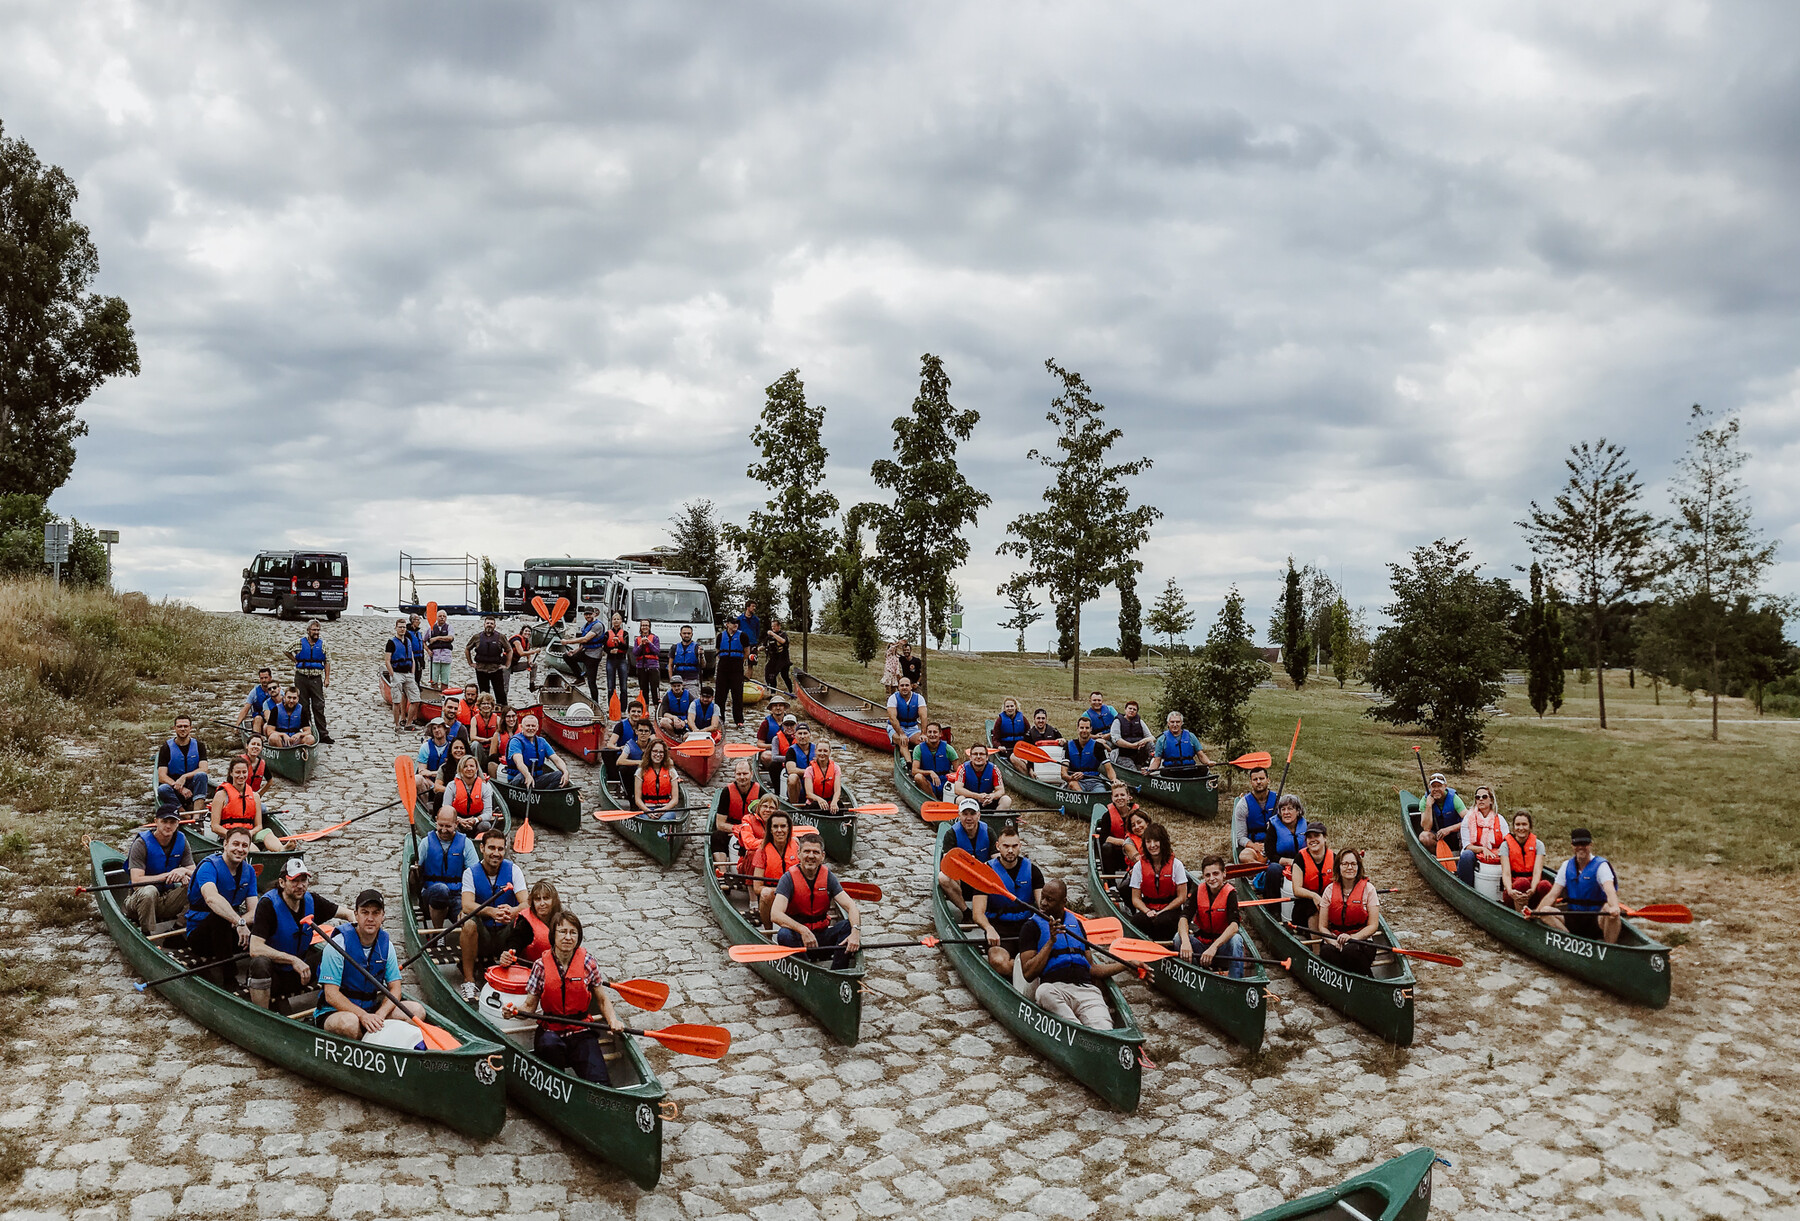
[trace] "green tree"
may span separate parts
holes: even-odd
[[[1080,630],[1082,605],[1097,598],[1103,589],[1141,571],[1143,565],[1135,557],[1162,511],[1151,506],[1132,506],[1124,480],[1151,467],[1149,457],[1121,463],[1108,462],[1108,454],[1123,432],[1105,425],[1105,406],[1097,401],[1080,374],[1046,360],[1046,369],[1061,382],[1062,389],[1045,418],[1058,428],[1056,457],[1031,449],[1027,456],[1056,473],[1043,498],[1045,509],[1016,518],[1006,528],[1011,537],[998,551],[1025,559],[1033,585],[1049,589],[1057,614],[1060,640],[1073,662],[1072,699],[1080,700]]]
[[[1135,573],[1128,569],[1122,576],[1118,586],[1121,604],[1119,624],[1119,652],[1134,667],[1143,654],[1142,623],[1142,608],[1136,590]]]
[[[1029,578],[1024,574],[1017,574],[998,587],[995,593],[1004,599],[1006,607],[1011,613],[1010,617],[997,625],[1017,632],[1017,652],[1022,653],[1026,652],[1025,632],[1044,617],[1043,613],[1032,592]]]
[[[728,553],[713,501],[705,498],[682,503],[679,513],[671,517],[669,564],[706,587],[712,605],[715,627],[722,623],[728,608],[734,606],[741,589]]]
[[[1241,595],[1235,586],[1231,588],[1194,665],[1196,673],[1196,704],[1181,710],[1192,720],[1198,733],[1223,746],[1229,758],[1247,750],[1249,735],[1248,713],[1252,693],[1268,676],[1269,668],[1253,644]],[[1165,719],[1172,706],[1158,708],[1159,724]],[[1171,670],[1184,667],[1189,663],[1172,663]],[[1165,703],[1171,694],[1165,683]]]
[[[495,566],[487,555],[483,555],[478,597],[480,604],[480,609],[483,614],[498,614],[501,610],[501,603],[499,577]]]
[[[1389,564],[1393,602],[1384,609],[1391,623],[1376,639],[1370,661],[1369,682],[1388,701],[1368,711],[1371,717],[1394,724],[1419,723],[1432,733],[1451,769],[1460,773],[1485,744],[1486,709],[1503,693],[1505,668],[1515,646],[1505,614],[1504,582],[1482,580],[1462,541],[1439,540],[1413,551],[1410,566]]]
[[[850,638],[853,657],[865,667],[881,652],[883,645],[879,617],[881,602],[881,591],[873,581],[865,579],[858,584],[844,624],[845,634]]]
[[[910,590],[917,601],[919,619],[941,640],[947,629],[946,612],[956,598],[951,576],[968,558],[969,544],[963,531],[977,523],[980,510],[991,504],[991,497],[969,484],[956,460],[958,443],[968,441],[980,416],[975,410],[955,408],[949,397],[951,383],[938,356],[927,353],[921,357],[920,384],[909,414],[892,420],[894,458],[877,460],[870,468],[874,483],[892,494],[890,503],[868,502],[858,505],[853,515],[874,531],[874,552],[867,564],[887,588]],[[920,635],[921,687],[930,681],[924,631]]]
[[[1562,601],[1558,592],[1553,586],[1548,586],[1546,593],[1546,618],[1547,632],[1555,662],[1550,674],[1549,700],[1552,714],[1559,713],[1564,700],[1567,675],[1568,648]]]
[[[1665,601],[1657,600],[1637,620],[1634,647],[1634,662],[1652,682],[1654,703],[1660,706],[1660,687],[1664,682],[1676,682],[1680,669],[1680,652],[1676,638],[1678,631],[1669,619],[1671,609]]]
[[[1276,608],[1271,628],[1272,640],[1282,646],[1282,665],[1297,690],[1303,688],[1310,666],[1311,644],[1307,627],[1307,619],[1301,575],[1289,555],[1282,597]]]
[[[1301,581],[1305,611],[1306,632],[1315,664],[1323,665],[1319,653],[1330,649],[1335,622],[1335,608],[1340,596],[1339,586],[1324,570],[1309,564],[1301,569]]]
[[[803,632],[802,669],[810,665],[811,591],[829,564],[838,538],[833,520],[839,509],[838,499],[824,487],[827,451],[821,439],[825,413],[824,407],[808,404],[798,370],[792,368],[767,388],[765,406],[750,436],[762,458],[747,469],[747,475],[768,489],[765,511],[754,511],[744,526],[728,524],[721,528],[725,541],[745,559],[763,585],[778,577],[788,583],[791,617]]]
[[[840,544],[834,558],[836,573],[836,593],[825,620],[825,630],[834,630],[848,636],[855,606],[863,585],[869,579],[865,571],[865,560],[861,532],[854,523],[855,513],[851,511],[840,534]],[[878,616],[880,600],[878,594],[875,603]]]
[[[1551,702],[1551,691],[1562,671],[1562,646],[1559,632],[1552,633],[1550,606],[1546,603],[1542,567],[1535,560],[1529,568],[1530,596],[1526,643],[1528,700],[1541,719]]]
[[[1607,728],[1604,683],[1605,654],[1602,647],[1609,617],[1620,604],[1649,584],[1655,573],[1652,549],[1656,533],[1654,519],[1638,507],[1642,494],[1641,482],[1622,448],[1603,439],[1574,445],[1565,463],[1570,476],[1549,510],[1532,501],[1526,518],[1518,522],[1550,580],[1570,583],[1589,621],[1589,656],[1597,671],[1600,728]]]
[[[1176,637],[1183,636],[1193,627],[1195,617],[1184,594],[1173,577],[1167,579],[1164,589],[1150,609],[1144,624],[1152,633],[1163,637],[1170,651],[1173,652]]]
[[[1351,613],[1345,600],[1340,593],[1332,608],[1330,646],[1333,675],[1343,690],[1352,673],[1352,630]]]
[[[1076,656],[1078,648],[1073,604],[1069,601],[1053,598],[1054,619],[1057,633],[1056,638],[1056,649],[1057,657],[1066,668]]]
[[[0,491],[47,497],[67,480],[75,459],[74,441],[88,431],[75,412],[107,378],[139,373],[139,361],[126,302],[87,291],[98,270],[98,255],[87,228],[72,216],[78,194],[72,180],[57,166],[44,166],[24,140],[7,139],[0,124]]]
[[[1764,710],[1764,694],[1767,688],[1800,670],[1800,654],[1785,636],[1785,625],[1794,608],[1786,600],[1768,600],[1754,605],[1748,594],[1739,594],[1727,615],[1729,638],[1726,667],[1727,679],[1747,690],[1760,716]]]

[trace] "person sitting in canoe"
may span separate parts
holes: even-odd
[[[1140,859],[1142,831],[1134,835],[1132,824],[1134,817],[1142,815],[1140,807],[1132,798],[1130,788],[1122,781],[1114,780],[1111,787],[1111,799],[1105,811],[1105,818],[1095,833],[1100,842],[1100,860],[1102,874],[1122,879],[1129,867]],[[1143,825],[1147,828],[1149,822],[1146,818]]]
[[[545,878],[531,885],[526,902],[521,905],[518,918],[514,920],[508,943],[497,959],[497,964],[504,967],[522,963],[529,965],[536,962],[551,946],[551,932],[557,916],[563,911],[559,893],[553,883]]]
[[[192,720],[185,715],[176,717],[173,723],[173,737],[159,747],[156,766],[159,804],[173,803],[183,810],[196,810],[206,803],[209,794],[210,778],[205,767],[207,756],[205,745],[192,735]]]
[[[322,995],[314,1016],[314,1024],[329,1033],[348,1039],[360,1039],[383,1028],[389,1017],[408,1014],[422,1019],[426,1014],[423,1004],[404,999],[397,952],[382,926],[385,918],[385,901],[379,890],[366,889],[357,897],[354,926],[340,926],[328,939],[318,972]],[[349,954],[361,971],[347,964],[344,955]],[[378,992],[374,981],[379,981],[385,986]]]
[[[1171,838],[1165,826],[1159,822],[1151,822],[1144,833],[1142,856],[1129,872],[1125,887],[1132,919],[1152,940],[1163,941],[1173,938],[1181,925],[1191,890],[1191,882],[1183,864],[1174,854]]]
[[[772,711],[764,726],[759,728],[758,737],[767,743],[768,749],[761,757],[759,763],[768,780],[770,789],[786,792],[786,756],[794,742],[799,725],[798,718],[792,713],[785,710],[787,705],[784,699],[779,710],[780,720],[776,721],[776,712]],[[776,722],[767,738],[763,738],[763,731],[771,720]]]
[[[748,759],[739,759],[734,763],[732,783],[726,787],[709,843],[715,865],[729,865],[731,840],[737,839],[747,853],[749,844],[762,841],[764,833],[759,817],[755,812],[764,795]]]
[[[1086,714],[1090,722],[1092,732],[1096,737],[1110,738],[1111,729],[1118,716],[1117,710],[1105,701],[1101,691],[1092,691]]]
[[[494,752],[488,756],[485,766],[490,778],[499,779],[501,768],[507,765],[511,741],[519,732],[520,711],[516,708],[508,707],[501,712],[501,727],[494,740]]]
[[[989,863],[1009,891],[1011,896],[992,896],[980,891],[972,896],[970,911],[973,921],[986,937],[988,961],[1002,975],[1011,975],[1020,931],[1033,914],[1032,907],[1040,903],[1045,880],[1041,872],[1024,852],[1017,825],[1009,822],[1001,830],[995,844],[997,854]]]
[[[209,827],[211,834],[222,842],[227,831],[240,827],[250,835],[253,847],[266,851],[280,851],[281,845],[273,830],[266,825],[261,799],[248,786],[248,763],[241,757],[233,757],[227,777],[211,800]]]
[[[415,779],[419,800],[427,800],[432,793],[440,771],[450,757],[450,746],[447,728],[442,718],[434,718],[429,727],[428,733],[415,755]]]
[[[942,739],[941,725],[933,720],[925,724],[923,738],[911,751],[911,773],[914,784],[930,793],[934,800],[943,799],[945,783],[957,764],[958,755],[954,748]]]
[[[715,690],[711,684],[702,682],[700,686],[700,696],[689,705],[686,721],[686,734],[691,737],[703,734],[710,737],[715,737],[722,733],[723,721],[720,707],[714,698]]]
[[[1460,854],[1462,847],[1460,835],[1461,825],[1466,813],[1466,805],[1454,789],[1450,789],[1443,773],[1433,773],[1428,780],[1428,794],[1419,816],[1419,839],[1428,850],[1435,851],[1436,845],[1441,839],[1453,855]]]
[[[446,803],[442,794],[438,797],[440,808],[447,804],[454,816],[457,828],[464,834],[482,835],[499,825],[491,782],[482,773],[475,758],[465,753],[457,760],[454,754],[463,748],[458,744],[453,750],[452,762],[457,768],[455,778],[449,782]]]
[[[1066,909],[1067,887],[1062,879],[1051,879],[1043,885],[1041,898],[1042,916],[1032,912],[1022,926],[1019,947],[1025,979],[1037,982],[1034,998],[1036,1005],[1061,1018],[1097,1029],[1111,1029],[1114,1023],[1102,990],[1094,983],[1128,969],[1128,964],[1110,960],[1100,965],[1092,962],[1079,920]]]
[[[303,859],[296,857],[287,860],[277,881],[257,905],[250,922],[248,988],[251,1001],[263,1009],[309,989],[318,975],[324,948],[313,943],[314,930],[329,931],[328,922],[336,918],[341,908],[334,901],[309,892],[310,872]]]
[[[483,914],[461,925],[460,944],[463,981],[459,991],[464,1000],[474,1004],[479,992],[477,961],[493,961],[509,943],[529,886],[523,870],[513,861],[506,859],[506,836],[496,828],[480,839],[480,858],[465,869],[461,889],[461,915]]]
[[[1145,770],[1150,764],[1156,749],[1156,740],[1141,717],[1139,701],[1128,699],[1122,712],[1113,722],[1107,737],[1114,752],[1139,770]]]
[[[969,759],[951,773],[951,787],[954,798],[960,802],[971,799],[977,802],[984,812],[1004,811],[1011,808],[1012,803],[997,765],[989,758],[987,746],[978,742],[971,746]]]
[[[263,738],[257,734],[252,734],[244,743],[242,754],[233,757],[244,760],[247,771],[246,781],[251,791],[260,796],[267,783],[268,774],[266,761],[263,757]]]
[[[1049,723],[1047,709],[1038,708],[1034,711],[1032,725],[1026,732],[1024,740],[1035,745],[1060,747],[1064,741],[1064,735],[1060,730]]]
[[[624,1028],[604,990],[605,980],[597,962],[582,948],[583,926],[575,914],[566,910],[557,913],[551,935],[551,950],[534,961],[522,1000],[502,1007],[505,1016],[536,1012],[587,1021],[597,1001],[602,1021],[614,1033]],[[540,1020],[534,1035],[533,1051],[555,1068],[571,1072],[584,1080],[605,1085],[611,1082],[597,1032],[589,1027]]]
[[[1602,939],[1609,943],[1617,943],[1622,927],[1616,875],[1607,859],[1592,852],[1592,835],[1585,827],[1571,830],[1572,857],[1562,864],[1549,891],[1532,911],[1552,929],[1590,939]],[[1562,915],[1556,910],[1559,898],[1563,903]]]
[[[1240,846],[1238,862],[1242,864],[1263,863],[1262,846],[1270,824],[1275,818],[1275,795],[1270,787],[1267,767],[1251,767],[1248,772],[1250,789],[1234,803],[1232,842]]]
[[[1290,918],[1295,924],[1312,925],[1314,915],[1322,905],[1324,891],[1334,875],[1336,858],[1330,846],[1327,825],[1321,821],[1307,822],[1304,835],[1304,848],[1296,858],[1290,875],[1293,899]]]
[[[1549,893],[1552,883],[1545,875],[1545,855],[1541,843],[1535,835],[1533,817],[1527,809],[1513,811],[1512,831],[1502,845],[1501,862],[1503,873],[1502,899],[1515,910],[1533,907]]]
[[[809,726],[799,725],[793,729],[792,743],[784,753],[785,784],[789,802],[797,805],[804,798],[804,784],[803,773],[813,764],[816,749],[812,741]]]
[[[981,806],[971,798],[964,798],[958,802],[958,818],[952,830],[953,846],[967,852],[983,863],[991,861],[995,854],[995,837],[981,817]],[[957,912],[959,922],[965,918],[974,889],[940,871],[938,875],[938,886]]]
[[[771,927],[775,885],[799,860],[799,837],[794,835],[792,815],[780,808],[774,796],[765,796],[755,811],[765,826],[766,837],[748,856],[740,859],[740,871],[747,876],[750,898],[757,908],[762,928]]]
[[[771,690],[767,701],[765,718],[757,725],[756,738],[759,743],[770,744],[782,730],[784,720],[791,715],[789,711],[790,706],[788,698],[778,690]]]
[[[238,825],[221,837],[222,851],[203,859],[188,884],[184,944],[198,962],[222,962],[248,949],[250,936],[248,916],[258,899],[258,878],[248,860],[252,839],[248,830]],[[228,988],[235,978],[235,973],[223,967],[209,975],[213,982]]]
[[[990,741],[994,750],[1010,758],[1013,747],[1025,740],[1030,724],[1020,711],[1017,700],[1008,696],[1003,702],[1001,711],[991,726]]]
[[[460,913],[463,877],[477,855],[470,838],[459,827],[453,806],[445,805],[436,812],[433,832],[421,839],[412,871],[428,924],[441,927],[448,920],[453,909]]]
[[[153,825],[134,835],[127,849],[128,878],[135,888],[127,893],[123,906],[127,916],[135,921],[146,935],[153,933],[158,923],[181,915],[186,908],[186,889],[195,872],[194,856],[187,839],[180,831],[181,811],[171,803],[158,807]]]
[[[1232,978],[1242,978],[1246,972],[1245,958],[1249,957],[1248,945],[1242,936],[1235,888],[1228,883],[1224,858],[1210,854],[1201,861],[1201,885],[1195,891],[1193,902],[1183,914],[1173,945],[1184,961],[1197,961],[1204,969],[1219,970],[1222,966]]]
[[[1307,826],[1303,802],[1293,793],[1284,793],[1279,799],[1276,818],[1269,825],[1264,837],[1261,858],[1268,863],[1266,870],[1257,877],[1257,888],[1264,897],[1274,897],[1282,893],[1288,869],[1305,850]]]
[[[519,732],[510,739],[508,750],[508,783],[529,788],[539,787],[554,788],[567,787],[570,783],[567,768],[548,740],[538,733],[539,725],[537,716],[527,715],[521,719]]]
[[[649,716],[642,711],[641,706],[634,704],[613,724],[606,744],[620,753],[610,765],[626,792],[635,791],[635,776],[643,756],[643,743],[654,740],[655,736]]]
[[[890,741],[912,748],[925,740],[924,723],[927,717],[927,705],[923,696],[914,691],[911,679],[901,675],[895,693],[889,696],[887,703]]]
[[[485,769],[489,762],[498,756],[498,741],[502,724],[502,720],[492,692],[481,691],[476,698],[473,712],[467,723],[467,741],[472,748],[480,765]]]
[[[632,797],[634,810],[666,820],[680,817],[679,812],[675,808],[677,783],[674,775],[670,750],[666,742],[659,738],[651,742],[644,759],[638,767]]]
[[[452,785],[461,774],[464,761],[475,762],[474,757],[466,741],[459,737],[452,737],[449,742],[449,749],[446,757],[432,777],[426,798],[428,812],[434,814],[443,803]]]
[[[664,732],[681,741],[687,731],[688,716],[694,702],[694,695],[686,689],[686,678],[679,674],[671,676],[668,690],[664,695],[659,711],[659,725]]]
[[[843,782],[841,770],[833,757],[830,742],[821,742],[817,746],[813,763],[802,774],[803,788],[802,801],[795,804],[826,813],[833,813],[848,807],[848,791]]]
[[[245,725],[254,732],[262,732],[265,719],[281,698],[281,688],[275,682],[271,668],[264,666],[257,671],[257,683],[245,697],[245,701],[236,718],[238,724]]]
[[[1087,792],[1106,793],[1114,777],[1106,746],[1101,740],[1093,736],[1090,718],[1085,714],[1078,719],[1076,737],[1065,744],[1066,756],[1061,765],[1062,782],[1065,788],[1072,788]]]
[[[1329,964],[1365,976],[1382,947],[1370,940],[1380,931],[1379,897],[1366,876],[1361,851],[1348,848],[1336,854],[1333,878],[1324,891],[1320,907],[1310,925],[1322,933],[1318,955]]]
[[[1167,715],[1165,732],[1155,739],[1153,757],[1146,769],[1149,773],[1171,778],[1205,777],[1213,763],[1202,744],[1186,729],[1183,713],[1173,710]]]
[[[769,917],[776,928],[776,943],[786,946],[803,947],[811,955],[833,947],[832,969],[845,969],[860,946],[860,914],[857,906],[824,861],[824,848],[817,835],[801,838],[798,862],[784,873],[776,887]],[[834,920],[831,910],[834,905],[842,911],[842,916]]]
[[[1478,863],[1493,866],[1500,866],[1502,842],[1508,835],[1505,823],[1497,811],[1497,802],[1493,792],[1486,784],[1476,788],[1474,808],[1466,811],[1459,833],[1461,848],[1456,867],[1457,875],[1465,885],[1473,887]]]

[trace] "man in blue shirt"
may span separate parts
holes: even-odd
[[[566,787],[570,782],[565,764],[556,754],[548,739],[540,735],[538,717],[527,715],[521,719],[519,731],[511,737],[508,747],[508,783],[528,788],[543,786],[553,788]]]
[[[401,975],[396,951],[382,926],[385,916],[385,901],[378,890],[368,889],[357,896],[355,926],[338,926],[328,939],[319,970],[321,1001],[314,1014],[314,1023],[326,1032],[353,1040],[381,1030],[390,1017],[425,1017],[425,1007],[402,997]],[[346,964],[346,954],[354,956],[354,965]]]
[[[1213,764],[1204,747],[1193,735],[1185,730],[1183,713],[1173,711],[1167,716],[1166,731],[1155,740],[1153,756],[1145,771],[1173,778],[1203,776]]]
[[[753,652],[755,647],[761,640],[762,622],[756,613],[756,603],[752,600],[747,600],[743,612],[737,616],[737,623],[740,631],[744,633],[747,645]]]

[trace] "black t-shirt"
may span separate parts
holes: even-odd
[[[1062,733],[1053,726],[1047,724],[1041,731],[1035,725],[1027,729],[1024,738],[1025,742],[1036,743],[1047,741],[1061,741],[1063,737]]]
[[[258,903],[256,912],[251,922],[251,932],[269,942],[276,934],[276,915],[273,904],[285,902],[278,891],[269,891],[266,896],[270,901]],[[334,902],[315,894],[313,898],[314,929],[318,929],[327,922],[337,917],[340,909]]]
[[[207,761],[208,757],[205,745],[196,738],[190,738],[188,749],[189,753],[188,757],[192,758],[196,746],[198,759],[197,767]],[[165,740],[159,748],[156,765],[160,768],[169,769],[171,754],[169,740]],[[180,776],[171,769],[171,774],[178,780]]]
[[[787,636],[783,633],[771,633],[762,640],[762,646],[765,652],[766,660],[774,662],[778,666],[786,662],[789,656],[789,648]]]
[[[902,656],[898,658],[900,675],[907,678],[914,684],[915,688],[919,685],[923,672],[923,659],[917,656]]]
[[[390,665],[393,672],[397,674],[410,674],[413,670],[413,659],[409,657],[403,660],[392,657],[396,650],[397,639],[391,637],[386,640],[385,650],[390,659]]]

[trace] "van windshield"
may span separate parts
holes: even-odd
[[[345,563],[342,559],[337,559],[319,556],[295,557],[294,564],[294,576],[304,579],[343,579]]]
[[[667,589],[642,589],[634,592],[631,618],[641,620],[697,624],[711,624],[712,610],[709,598],[705,590]]]

